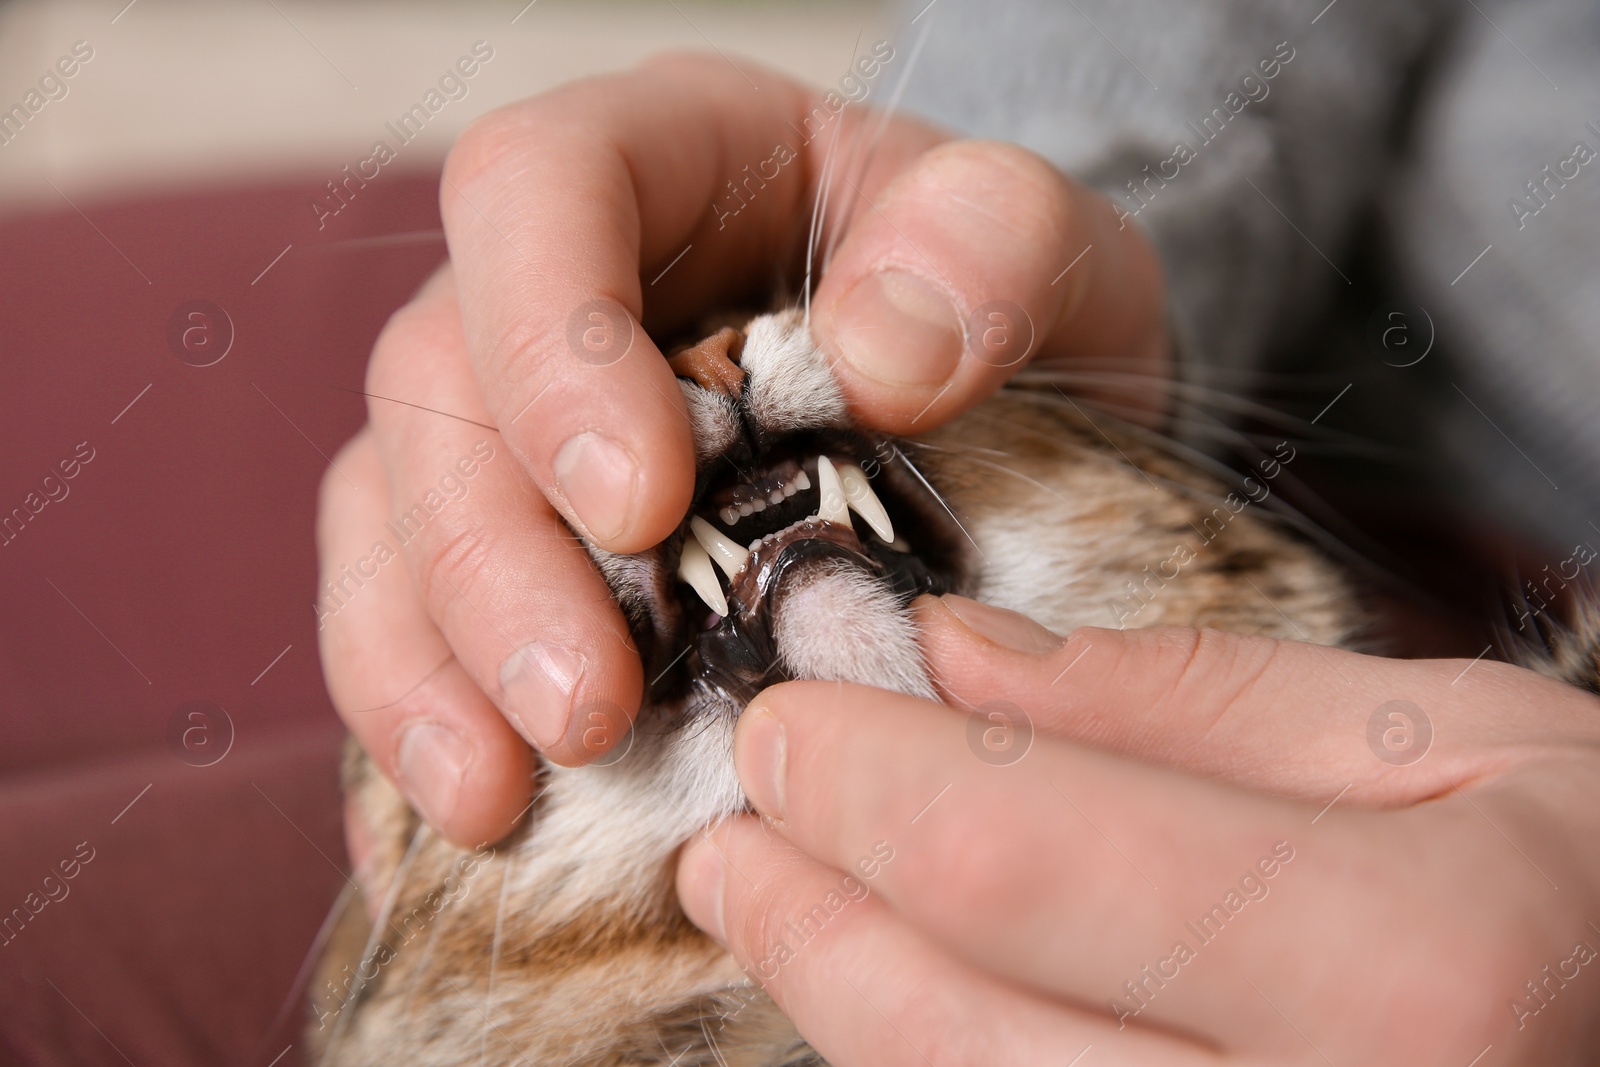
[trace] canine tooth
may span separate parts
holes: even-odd
[[[706,604],[720,616],[727,617],[728,605],[713,566],[712,561],[706,550],[695,537],[685,540],[678,570],[679,577],[693,588]]]
[[[722,509],[719,513],[719,515],[725,525],[731,526],[735,525],[741,516],[737,507],[729,506]]]
[[[884,506],[871,487],[869,481],[858,465],[844,464],[838,470],[846,499],[851,509],[861,516],[885,543],[894,542],[895,534],[890,519]]]
[[[702,518],[696,516],[691,519],[691,530],[695,539],[704,548],[711,558],[730,579],[743,567],[749,556],[747,550],[719,532]]]
[[[818,518],[848,526],[850,522],[847,501],[838,471],[828,457],[818,455],[818,486],[820,494]]]

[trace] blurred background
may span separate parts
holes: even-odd
[[[884,37],[889,14],[879,3],[721,2],[234,3],[58,0],[0,5],[0,110],[0,166],[0,662],[0,1064],[299,1064],[306,954],[346,876],[336,776],[341,732],[323,689],[316,651],[312,522],[321,471],[363,420],[362,371],[380,326],[444,256],[436,204],[437,168],[454,137],[481,112],[582,75],[623,68],[664,47],[716,48],[820,83],[837,79],[858,43]],[[312,210],[345,166],[355,167],[447,71],[480,41],[493,55],[332,218]]]

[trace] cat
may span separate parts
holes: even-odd
[[[1270,518],[1261,493],[1296,455],[1287,441],[1248,478],[1232,487],[1158,446],[1159,437],[1090,413],[1063,392],[1026,376],[949,424],[909,440],[857,428],[801,310],[786,310],[722,330],[671,357],[693,424],[698,466],[694,506],[677,532],[655,548],[627,557],[587,548],[623,608],[652,683],[632,732],[590,767],[542,766],[539,792],[519,828],[505,840],[462,851],[432,833],[358,749],[346,757],[345,788],[377,839],[368,884],[385,888],[383,899],[346,907],[315,979],[310,1039],[323,1064],[485,1064],[797,1067],[823,1063],[751,977],[682,915],[672,879],[678,847],[711,822],[748,808],[733,770],[730,737],[741,708],[762,687],[787,678],[835,679],[936,697],[907,608],[917,594],[954,592],[1025,613],[1057,633],[1082,625],[1188,625],[1349,647],[1360,645],[1366,621],[1349,581],[1318,549]]]

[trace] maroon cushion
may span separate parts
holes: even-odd
[[[298,1061],[299,1003],[282,1019],[279,1011],[344,875],[336,776],[339,733],[316,658],[313,523],[317,485],[328,458],[364,421],[363,368],[380,327],[443,257],[434,175],[384,174],[319,232],[311,206],[326,178],[78,207],[0,221],[0,604],[0,969],[0,1059],[85,1064],[267,1063],[293,1042],[280,1067]]]

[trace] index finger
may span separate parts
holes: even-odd
[[[676,57],[647,64],[634,72],[582,82],[492,113],[464,134],[449,157],[441,190],[441,209],[457,279],[468,346],[483,395],[510,446],[554,505],[593,540],[611,551],[637,552],[667,536],[686,511],[693,487],[692,440],[681,394],[671,371],[639,324],[683,327],[712,305],[743,296],[765,298],[773,277],[760,267],[794,261],[810,215],[806,198],[828,137],[817,137],[786,158],[775,156],[775,144],[794,142],[814,100],[800,85],[747,64],[737,68],[714,57]],[[919,151],[930,135],[895,123],[878,149],[886,171],[903,152]],[[731,197],[735,179],[743,182],[745,200]]]

